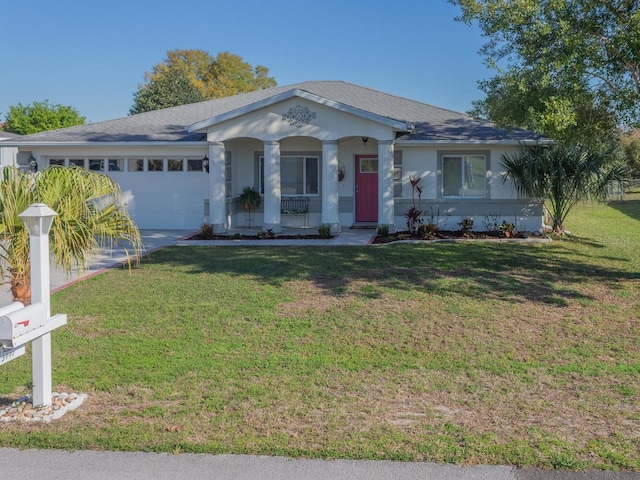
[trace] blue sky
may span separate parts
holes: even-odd
[[[469,111],[472,101],[482,97],[476,81],[493,76],[477,53],[483,42],[479,29],[454,21],[459,10],[444,0],[411,0],[396,2],[377,0],[318,0],[311,2],[283,0],[257,0],[227,1],[111,0],[103,2],[68,0],[28,0],[7,2],[2,8],[1,36],[3,45],[0,79],[0,118],[4,119],[10,105],[45,100],[74,107],[91,122],[126,116],[132,102],[132,97],[145,72],[164,58],[167,51],[175,49],[202,49],[214,55],[225,50],[241,56],[251,65],[265,65],[280,86],[307,80],[342,80],[459,111]]]

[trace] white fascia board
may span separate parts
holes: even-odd
[[[187,131],[191,133],[205,130],[209,127],[222,122],[238,117],[291,98],[298,97],[348,113],[380,123],[384,124],[401,131],[407,131],[411,129],[409,124],[353,107],[298,89],[293,89],[246,106],[196,123],[189,126]]]
[[[400,146],[445,146],[449,145],[454,146],[468,145],[472,146],[487,145],[514,146],[527,145],[544,145],[556,143],[554,141],[547,139],[508,140],[475,140],[471,139],[469,140],[399,140],[395,142],[395,145]]]
[[[192,142],[168,141],[126,142],[93,142],[89,141],[79,142],[25,142],[6,144],[3,142],[1,147],[10,146],[24,148],[28,148],[68,146],[74,147],[85,146],[92,146],[111,147],[116,146],[120,147],[125,146],[138,147],[161,146],[184,147],[205,147],[208,145],[206,141]]]

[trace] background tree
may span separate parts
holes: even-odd
[[[547,147],[533,148],[523,148],[520,153],[502,156],[502,162],[506,173],[504,182],[512,181],[519,194],[546,202],[552,220],[554,233],[561,235],[564,231],[564,222],[568,214],[578,201],[595,198],[600,199],[605,198],[608,187],[626,179],[626,166],[623,158],[613,152],[596,152],[583,146],[568,146],[560,144],[555,144]]]
[[[218,54],[215,60],[210,67],[210,75],[205,94],[206,98],[217,98],[239,94],[256,90],[270,88],[276,86],[276,82],[274,78],[268,76],[268,68],[260,65],[253,67],[248,63],[243,61],[242,57],[227,52],[223,52]]]
[[[186,75],[194,86],[201,92],[202,98],[207,98],[206,86],[209,81],[211,64],[216,60],[207,51],[196,49],[177,49],[168,52],[166,57],[163,61],[152,67],[152,72],[145,72],[145,76],[148,81],[167,75],[173,71],[179,71]]]
[[[203,100],[201,92],[191,81],[185,72],[181,70],[168,70],[165,74],[151,78],[147,83],[139,85],[139,89],[134,94],[134,103],[128,113],[132,115],[165,108],[198,102]]]
[[[623,134],[622,137],[622,144],[627,161],[627,165],[629,170],[629,177],[636,179],[640,178],[640,131],[636,130],[635,131]]]
[[[591,137],[587,132],[590,118],[596,118],[597,122],[592,127],[605,138],[612,124],[632,126],[640,124],[640,16],[638,0],[520,0],[448,0],[462,8],[462,14],[458,19],[469,24],[476,22],[488,40],[481,50],[489,66],[498,69],[498,76],[479,85],[488,97],[476,103],[475,112],[484,114],[501,125],[519,126],[531,128],[556,137],[583,140]]]
[[[614,115],[601,105],[597,104],[594,94],[588,88],[578,85],[559,85],[545,75],[539,76],[531,70],[524,71],[514,67],[508,71],[489,80],[479,82],[481,88],[487,96],[482,100],[473,102],[474,109],[470,112],[473,116],[489,119],[501,127],[506,128],[516,127],[541,133],[548,137],[562,142],[582,144],[595,149],[618,144],[618,130]]]
[[[243,60],[240,56],[226,52],[221,52],[215,57],[203,50],[194,49],[186,50],[176,50],[168,51],[165,59],[157,65],[153,66],[151,72],[145,73],[146,83],[139,87],[138,93],[147,85],[157,82],[166,77],[178,76],[177,72],[189,79],[190,83],[200,91],[203,100],[218,98],[275,86],[276,82],[274,78],[267,75],[269,71],[267,67],[260,65],[254,67]],[[131,110],[135,110],[135,103]]]
[[[80,125],[85,124],[86,118],[80,115],[77,110],[70,106],[65,106],[58,104],[51,104],[48,99],[41,102],[34,101],[33,104],[24,106],[20,103],[14,106],[10,106],[6,118],[4,129],[6,131],[24,135],[50,130]]]
[[[11,283],[11,290],[15,300],[30,303],[30,283],[29,240],[27,231],[19,215],[31,204],[41,202],[50,206],[59,215],[54,218],[50,234],[50,243],[53,262],[69,274],[75,266],[86,270],[90,259],[103,246],[116,244],[123,247],[129,257],[129,252],[136,255],[142,251],[142,245],[139,230],[122,205],[121,192],[117,184],[108,176],[73,167],[67,168],[54,166],[35,174],[21,172],[18,168],[4,167],[0,181],[0,263],[3,277]]]

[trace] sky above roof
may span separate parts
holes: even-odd
[[[342,80],[461,112],[469,111],[472,101],[482,97],[476,83],[493,75],[477,53],[483,43],[479,29],[454,21],[460,10],[444,0],[416,0],[395,3],[381,0],[326,0],[310,2],[284,0],[228,2],[205,0],[182,2],[166,0],[111,0],[107,2],[31,0],[27,2],[10,2],[2,7],[2,28],[3,50],[0,79],[0,119],[4,120],[10,106],[45,100],[75,107],[90,123],[125,116],[133,102],[133,94],[152,66],[162,61],[169,49],[202,49],[214,55],[225,50],[241,56],[251,65],[265,65],[280,86],[308,80]]]

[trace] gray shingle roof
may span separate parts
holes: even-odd
[[[309,81],[186,105],[80,126],[28,135],[15,140],[20,143],[61,142],[83,143],[88,142],[197,142],[206,140],[206,134],[199,132],[188,133],[187,129],[192,124],[239,109],[280,94],[296,89],[302,90],[329,100],[395,120],[415,125],[415,131],[402,137],[403,140],[430,141],[482,141],[487,142],[536,140],[542,137],[530,132],[520,130],[508,131],[497,128],[489,122],[474,119],[464,114],[341,81]]]
[[[0,141],[5,140],[11,139],[12,140],[17,139],[22,137],[21,135],[9,132],[1,131],[0,132]]]

